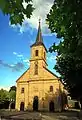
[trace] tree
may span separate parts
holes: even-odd
[[[8,108],[9,102],[9,96],[8,91],[1,89],[0,92],[0,109],[3,108]]]
[[[0,92],[0,103],[3,103],[9,99],[8,92],[8,91],[1,89]]]
[[[11,24],[18,24],[18,22],[21,26],[22,24],[22,23],[24,20],[24,16],[28,17],[26,18],[30,18],[30,17],[32,14],[34,8],[33,7],[31,1],[32,3],[32,0],[0,0],[0,9],[3,13],[5,15],[9,15],[9,17]],[[26,8],[24,8],[23,3],[25,1],[27,4]]]
[[[16,86],[12,86],[11,88],[10,86],[9,95],[9,100],[10,102],[9,107],[10,111],[11,109],[15,109],[15,105],[16,97]]]
[[[11,86],[9,92],[5,90],[1,89],[0,92],[0,109],[3,108],[1,109],[6,108],[8,109],[10,106],[10,110],[11,108],[15,108],[15,104],[16,96],[16,86],[12,86],[12,88]]]
[[[16,91],[16,86],[12,86],[12,88],[11,86],[9,92],[14,91]]]
[[[57,56],[57,62],[55,67],[54,68],[59,72],[61,76],[61,80],[63,81],[65,86],[74,98],[76,98],[76,99],[82,96],[81,90],[82,84],[82,72],[81,74],[82,68],[82,18],[81,14],[82,10],[82,1],[80,0],[55,0],[53,5],[48,15],[47,16],[47,21],[49,25],[51,32],[56,32],[58,38],[63,38],[63,40],[60,39],[60,41],[59,45],[57,45],[54,43],[52,47],[48,50],[50,50],[50,52],[54,52],[53,51],[58,53]]]
[[[16,99],[16,86],[12,86],[11,88],[10,86],[9,95],[10,101],[15,101]]]

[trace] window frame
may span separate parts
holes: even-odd
[[[21,88],[21,93],[24,93],[24,87]]]
[[[38,56],[39,52],[37,49],[35,52],[35,56]]]
[[[35,65],[35,69],[34,74],[37,75],[38,75],[38,62],[36,60]]]
[[[50,92],[53,92],[53,86],[51,84],[50,88]]]

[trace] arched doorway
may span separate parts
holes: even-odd
[[[12,102],[10,107],[12,108],[10,109],[15,109],[15,102]]]
[[[50,112],[54,112],[54,103],[55,102],[51,101],[49,103],[49,110]]]
[[[24,102],[21,102],[20,107],[20,111],[24,111]]]
[[[33,111],[38,111],[38,96],[34,96],[33,103]]]

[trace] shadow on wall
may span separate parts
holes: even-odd
[[[48,101],[48,102],[50,106],[51,102],[54,106],[53,110],[54,109],[57,111],[61,111],[65,110],[66,105],[68,105],[68,102],[66,93],[63,91],[63,93],[60,89],[56,89],[56,90],[55,94],[52,90],[52,92],[48,91],[49,92],[45,93],[45,96],[44,101]],[[50,107],[49,105],[49,109],[51,111],[52,111]],[[53,101],[55,103],[52,103]]]
[[[50,91],[46,92],[44,97],[40,98],[38,96],[34,96],[33,100],[29,102],[29,104],[27,110],[36,111],[40,110],[41,111],[48,111],[52,112],[57,111],[61,111],[65,110],[65,105],[69,103],[67,101],[67,97],[65,93],[66,92],[62,92],[58,89],[56,89],[55,93],[51,87]],[[24,105],[24,101],[23,103],[21,102],[20,106],[20,110],[24,111],[25,110]]]

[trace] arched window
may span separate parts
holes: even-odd
[[[38,50],[35,51],[35,56],[38,56]]]
[[[21,93],[24,93],[24,88],[21,88]]]
[[[33,74],[37,75],[38,73],[38,62],[35,62],[35,73]]]
[[[50,86],[50,92],[53,92],[53,86]]]

